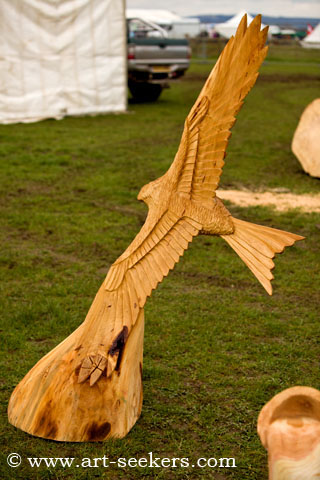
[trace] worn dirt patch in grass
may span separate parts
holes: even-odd
[[[283,212],[297,208],[305,212],[320,212],[320,194],[311,195],[303,194],[299,195],[291,193],[281,193],[269,191],[267,192],[258,192],[235,190],[217,190],[217,196],[223,200],[227,200],[242,207],[257,206],[272,206],[275,210]]]

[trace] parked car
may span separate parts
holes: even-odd
[[[154,101],[158,99],[163,89],[169,86],[169,83],[184,75],[190,64],[191,51],[187,39],[178,39],[168,38],[167,32],[157,25],[138,18],[127,19],[128,81],[128,86],[133,98],[137,101]]]

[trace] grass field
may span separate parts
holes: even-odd
[[[92,444],[57,443],[32,437],[14,428],[7,423],[6,408],[12,390],[37,360],[75,329],[82,321],[110,265],[123,251],[142,226],[147,209],[135,199],[140,187],[166,171],[177,149],[185,117],[211,68],[211,64],[195,62],[184,80],[167,90],[156,104],[130,105],[128,114],[51,120],[29,125],[0,126],[1,252],[1,428],[2,441],[0,479],[78,479],[107,478],[112,480],[145,478],[164,479],[267,480],[266,454],[256,434],[256,420],[261,407],[277,392],[294,385],[320,387],[319,376],[319,253],[320,215],[292,210],[284,214],[260,207],[241,209],[228,204],[233,216],[304,235],[306,240],[286,250],[276,261],[274,295],[269,297],[247,268],[222,239],[198,237],[175,269],[153,294],[145,309],[146,324],[144,362],[144,403],[141,417],[126,439]],[[270,61],[263,66],[258,82],[248,97],[233,130],[221,184],[222,188],[244,188],[262,190],[283,187],[295,193],[319,192],[320,181],[304,174],[290,147],[293,133],[304,107],[319,95],[320,79],[319,57],[301,49],[287,55],[284,47],[272,47]],[[149,451],[156,457],[189,457],[193,461],[200,457],[235,457],[237,468],[75,468],[30,468],[26,457],[108,457],[113,461],[120,457],[145,457]],[[10,470],[5,459],[10,452],[18,452],[24,458],[21,467]]]

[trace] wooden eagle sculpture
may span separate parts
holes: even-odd
[[[215,194],[219,182],[231,128],[247,94],[253,86],[258,76],[258,70],[268,51],[265,46],[267,27],[261,31],[261,16],[257,16],[248,27],[245,15],[234,37],[229,40],[186,119],[180,145],[172,165],[163,176],[143,187],[137,197],[148,205],[149,213],[141,230],[130,245],[111,267],[92,304],[85,320],[71,335],[39,361],[14,390],[8,408],[9,421],[17,427],[36,436],[65,441],[94,441],[125,436],[139,417],[142,405],[142,363],[145,302],[152,292],[179,260],[195,236],[203,234],[220,236],[232,247],[271,295],[273,256],[304,237],[235,219]]]

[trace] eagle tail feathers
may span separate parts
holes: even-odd
[[[234,225],[234,232],[229,235],[221,235],[222,238],[231,246],[252,272],[265,289],[269,295],[272,295],[272,290],[271,281],[274,277],[271,271],[274,267],[273,259],[276,253],[282,253],[285,247],[293,245],[296,241],[303,240],[305,237],[288,232],[243,221],[232,217]]]

